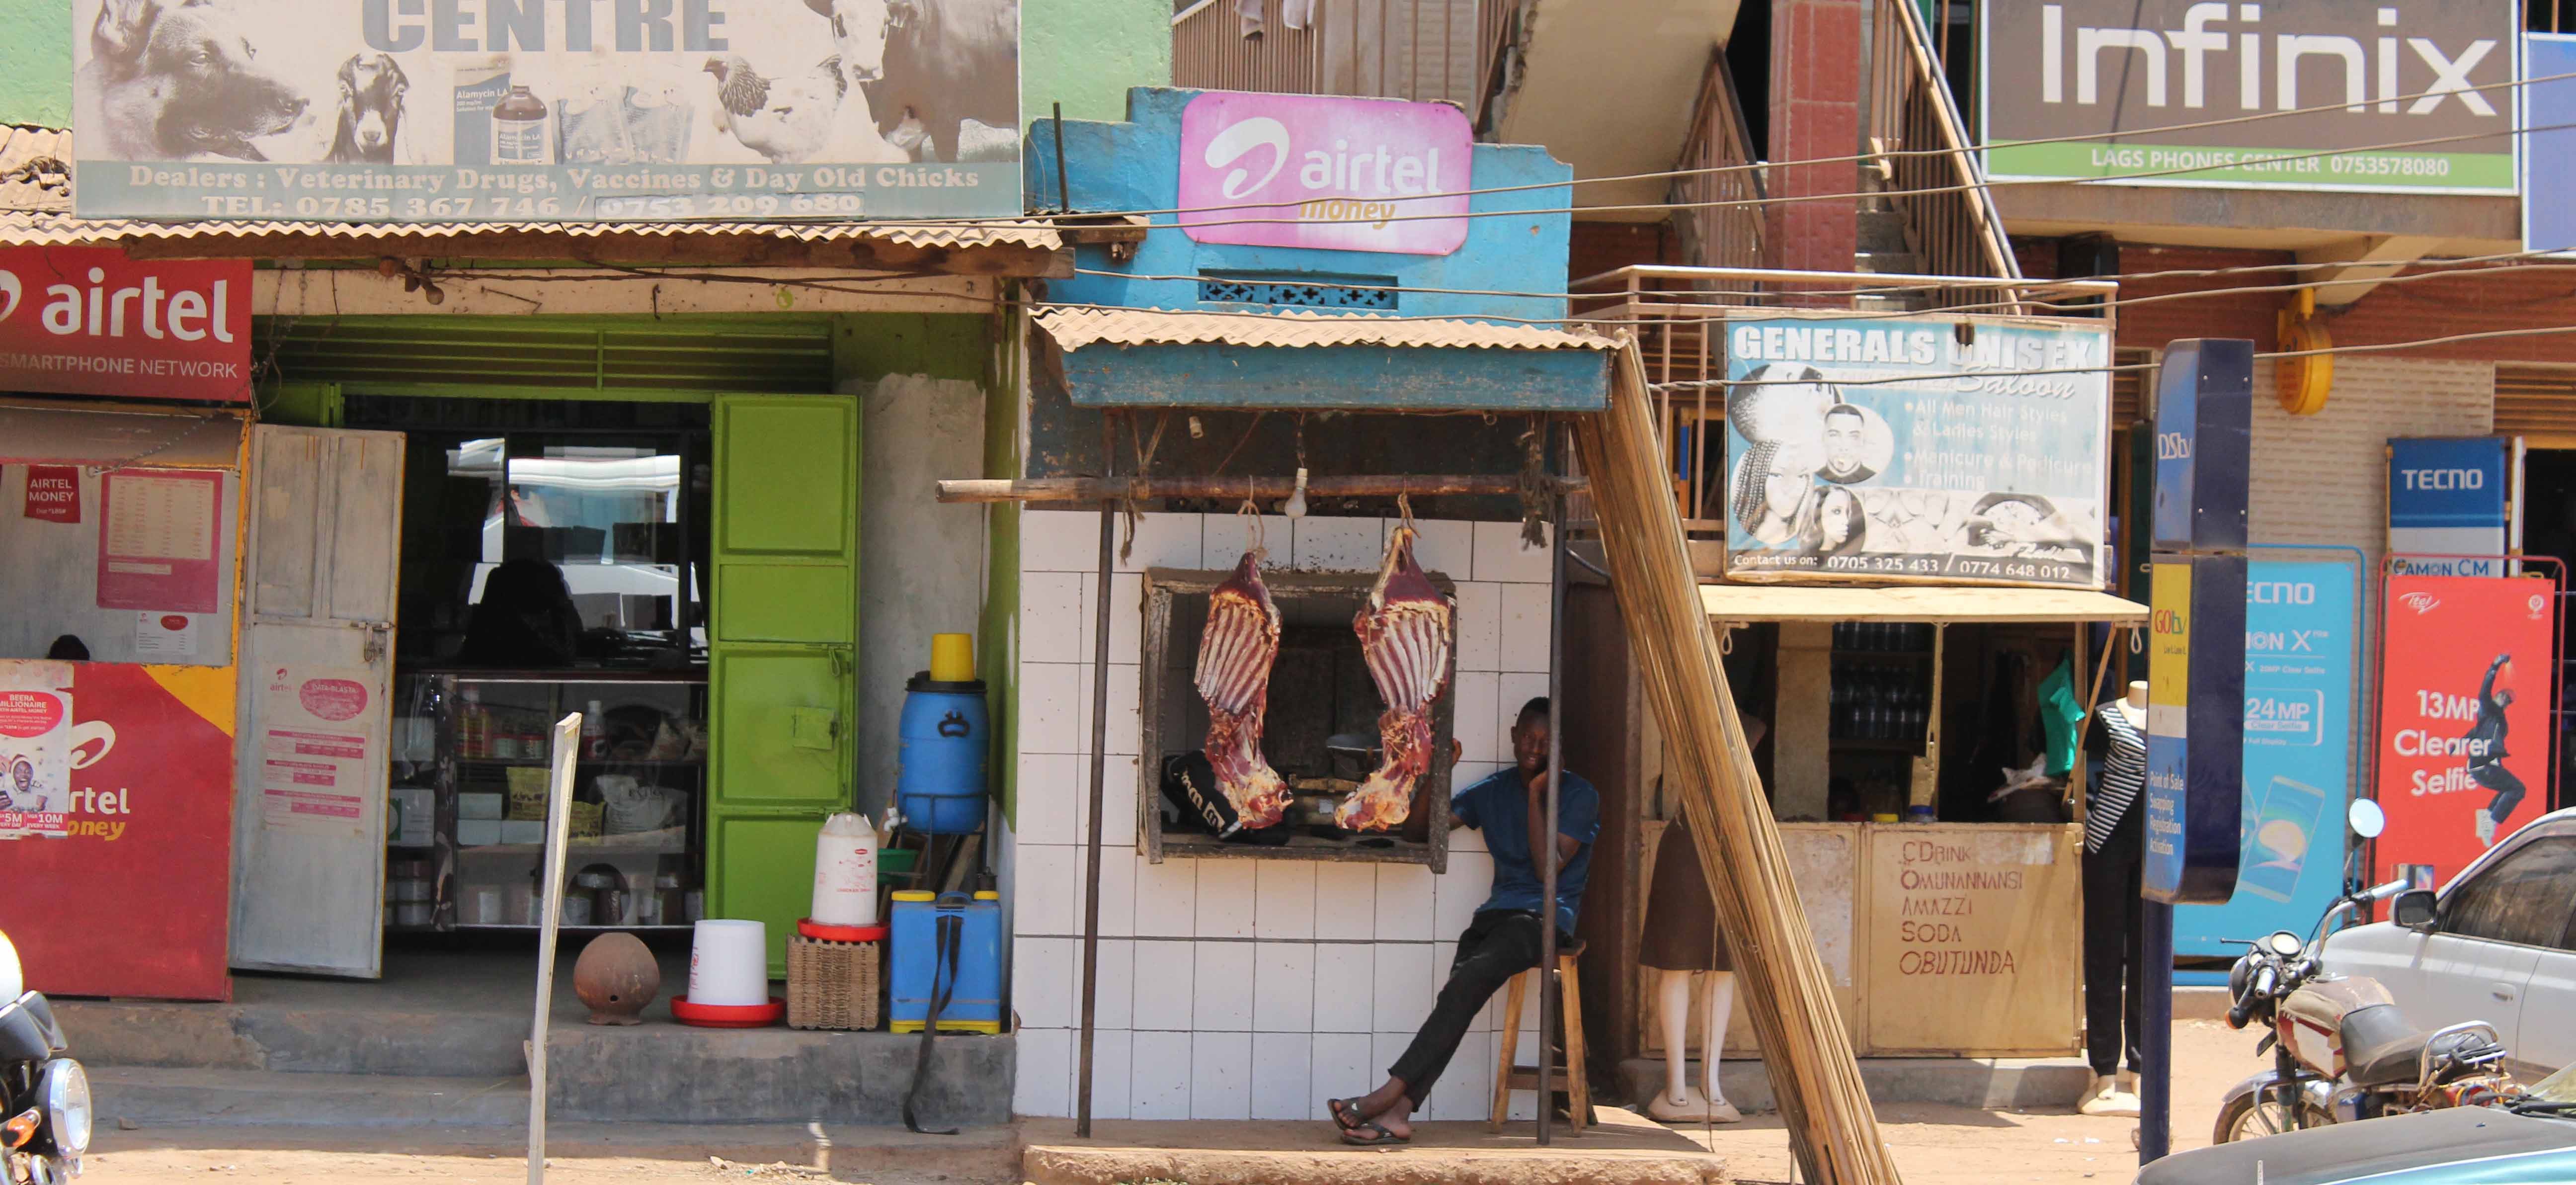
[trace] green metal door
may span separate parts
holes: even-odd
[[[836,396],[721,396],[712,405],[715,444],[710,637],[711,792],[709,819],[709,915],[766,922],[772,977],[783,976],[785,943],[810,903],[815,838],[825,817],[853,801],[858,563],[860,411],[856,398]]]

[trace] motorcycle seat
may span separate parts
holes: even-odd
[[[2410,1025],[2396,1005],[2376,1004],[2354,1010],[2341,1020],[2341,1035],[2348,1080],[2355,1086],[2370,1087],[2413,1081],[2418,1076],[2428,1034]]]

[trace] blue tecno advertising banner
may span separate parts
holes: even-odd
[[[2243,842],[2236,894],[2224,905],[2184,905],[2175,910],[2175,953],[2179,956],[2232,956],[2242,949],[2222,942],[2287,929],[2305,932],[2340,890],[2345,852],[2344,811],[2349,795],[2355,643],[2353,624],[2355,567],[2333,561],[2252,561],[2247,568],[2242,818]]]
[[[2511,516],[2514,499],[2511,484],[2519,470],[2513,455],[2519,438],[2492,436],[2453,438],[2393,438],[2388,441],[2389,551],[2437,558],[2396,558],[2392,570],[2408,574],[2498,577],[2509,575],[2502,554],[2514,545]]]
[[[1728,573],[1744,580],[1893,580],[2101,587],[2108,394],[2109,337],[2101,328],[1946,315],[1884,320],[1780,317],[1730,321],[1727,330]]]

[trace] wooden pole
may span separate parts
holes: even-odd
[[[1089,813],[1085,838],[1086,860],[1079,1053],[1077,1137],[1089,1138],[1092,1131],[1092,1102],[1099,935],[1099,901],[1101,877],[1109,670],[1113,591],[1116,502],[1104,501],[1100,503],[1099,552],[1095,601],[1093,689]]]
[[[1298,491],[1293,476],[1261,477],[1177,476],[1173,477],[986,479],[952,479],[937,482],[938,500],[944,503],[1022,502],[1064,502],[1075,503],[1162,498],[1286,499]],[[1520,493],[1520,479],[1513,475],[1358,475],[1310,477],[1303,489],[1308,498],[1471,495],[1502,496]],[[1556,488],[1565,493],[1583,489],[1581,481],[1560,481]]]
[[[1552,1082],[1554,1057],[1550,1040],[1555,1025],[1569,1023],[1559,1009],[1557,893],[1560,872],[1556,841],[1561,806],[1562,754],[1562,676],[1567,568],[1566,500],[1561,493],[1552,499],[1551,606],[1549,639],[1547,780],[1544,795],[1544,835],[1531,838],[1532,856],[1538,862],[1542,883],[1542,947],[1539,966],[1539,1027],[1536,1090],[1535,1142],[1544,1147],[1552,1142]],[[1585,1073],[1583,1066],[1569,1062],[1568,1076]],[[1577,1131],[1586,1117],[1572,1116]],[[1569,1053],[1578,1044],[1568,1034]],[[1569,1107],[1575,1095],[1569,1090]]]
[[[1622,348],[1614,365],[1610,409],[1578,421],[1578,442],[1634,661],[1663,731],[1669,782],[1679,788],[1719,921],[1735,959],[1749,1012],[1803,1179],[1821,1185],[1892,1185],[1900,1179],[1883,1143],[1772,816],[1728,689],[1713,625],[1703,606],[1667,475],[1671,464],[1656,438],[1641,357],[1633,342]]]

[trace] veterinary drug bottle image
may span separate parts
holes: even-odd
[[[505,54],[476,62],[463,63],[457,66],[451,148],[453,164],[474,166],[491,165],[492,109],[509,94],[511,61]]]
[[[496,164],[553,164],[553,119],[550,107],[533,95],[527,86],[514,84],[502,101],[492,108],[490,160]]]

